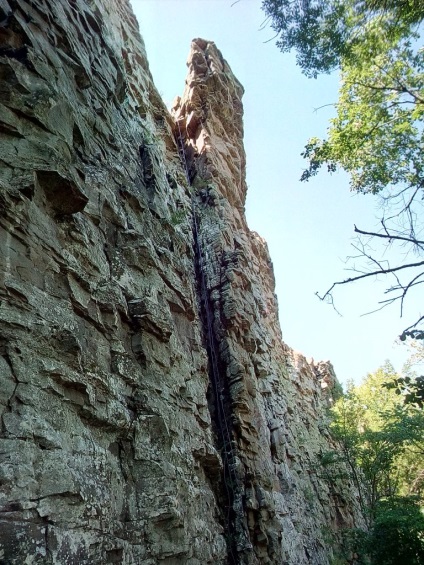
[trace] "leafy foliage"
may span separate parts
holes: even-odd
[[[357,488],[362,509],[367,521],[368,532],[351,531],[349,547],[360,555],[363,563],[375,565],[400,565],[404,563],[424,563],[424,517],[420,510],[424,492],[424,410],[403,390],[399,393],[394,383],[405,382],[412,389],[417,380],[397,375],[390,364],[387,363],[373,374],[369,374],[360,386],[350,384],[346,393],[335,404],[332,410],[333,421],[331,426],[332,434],[340,443],[341,455],[334,451],[322,455],[321,462],[330,480],[334,477],[342,477],[343,470],[348,469],[348,475]]]
[[[334,420],[331,427],[334,437],[340,441],[346,461],[350,469],[352,478],[357,486],[363,511],[371,521],[375,513],[376,504],[381,497],[394,495],[399,487],[398,482],[399,478],[398,474],[392,472],[396,460],[403,455],[405,448],[404,442],[396,437],[397,430],[387,429],[386,425],[393,422],[392,414],[401,401],[391,390],[382,388],[382,384],[395,375],[393,368],[387,364],[374,374],[370,374],[361,386],[357,387],[351,384],[345,396],[336,403],[332,411]]]
[[[320,298],[333,304],[333,291],[336,286],[380,275],[389,276],[390,284],[385,293],[389,296],[380,303],[382,308],[398,300],[402,316],[406,295],[424,282],[424,233],[423,216],[424,192],[424,51],[420,46],[419,24],[424,20],[424,3],[419,0],[263,0],[263,8],[278,36],[277,44],[282,51],[296,50],[298,64],[306,76],[313,77],[339,68],[341,79],[339,97],[326,139],[311,138],[302,153],[309,163],[301,178],[306,182],[324,167],[331,173],[341,168],[349,174],[351,190],[365,194],[381,194],[384,204],[380,229],[371,231],[355,228],[360,243],[354,246],[364,260],[365,267],[352,269],[360,274],[334,283]],[[369,240],[379,240],[387,248],[397,246],[403,257],[395,263],[380,259],[370,249]],[[424,315],[403,330],[402,338],[424,339]]]
[[[284,52],[291,51],[294,47],[297,51],[297,62],[307,76],[316,77],[318,73],[331,71],[339,65],[340,58],[347,51],[347,10],[344,4],[337,2],[327,2],[323,0],[314,0],[303,2],[295,2],[288,0],[264,0],[263,7],[266,14],[272,18],[272,26],[279,35],[277,46]]]
[[[424,516],[416,500],[411,498],[399,498],[390,500],[382,501],[379,505],[376,518],[369,536],[367,543],[373,563],[380,565],[419,565],[424,563]]]
[[[298,64],[306,76],[315,77],[320,73],[327,73],[343,65],[346,60],[353,60],[355,56],[355,47],[367,40],[368,26],[371,21],[386,19],[390,35],[394,37],[407,36],[412,26],[424,18],[424,8],[420,0],[304,0],[300,1],[284,0],[263,0],[262,8],[271,20],[271,26],[278,34],[277,46],[284,52],[295,50]]]
[[[424,112],[424,51],[414,51],[411,39],[395,40],[384,28],[385,20],[373,20],[369,25],[367,43],[359,43],[352,48],[354,57],[341,68],[341,85],[336,109],[337,115],[331,122],[327,140],[310,139],[302,155],[309,160],[309,168],[302,174],[302,180],[308,180],[325,164],[330,172],[340,167],[350,174],[352,190],[365,193],[379,193],[388,186],[402,184],[406,188],[422,188],[424,180],[424,159],[422,149],[424,138],[422,123]]]
[[[409,376],[401,377],[400,376],[382,385],[389,389],[394,389],[395,393],[399,395],[403,395],[404,401],[407,404],[412,404],[422,409],[424,408],[424,376],[420,376],[414,379]]]

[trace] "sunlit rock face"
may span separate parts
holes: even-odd
[[[236,501],[242,499],[243,512],[236,524],[238,558],[244,563],[326,564],[329,558],[325,532],[353,525],[355,503],[353,491],[331,492],[319,464],[320,455],[334,448],[327,430],[326,411],[330,404],[336,382],[331,365],[309,363],[282,343],[272,266],[265,241],[247,227],[244,212],[246,190],[241,97],[243,90],[214,43],[195,38],[191,47],[185,93],[174,102],[173,114],[186,145],[186,154],[194,192],[194,209],[197,220],[208,305],[212,312],[222,380],[235,447],[235,465],[238,475]],[[212,417],[217,399],[212,399]]]
[[[356,521],[354,490],[325,482],[318,467],[318,455],[334,447],[328,435],[325,412],[335,382],[329,364],[312,365],[282,344],[278,321],[272,266],[264,240],[247,229],[243,208],[246,193],[241,100],[242,89],[213,43],[198,39],[192,43],[186,91],[169,115],[154,87],[136,21],[126,0],[0,0],[0,562],[7,564],[163,564],[249,563],[328,564],[331,554],[328,535]]]

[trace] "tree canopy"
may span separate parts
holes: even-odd
[[[340,476],[340,472],[344,467],[357,489],[362,510],[367,522],[367,530],[350,537],[350,548],[360,555],[359,563],[382,565],[424,564],[424,516],[420,510],[424,501],[424,412],[418,398],[409,394],[421,383],[413,374],[402,377],[396,373],[391,365],[386,363],[383,367],[368,375],[360,385],[350,384],[346,393],[337,400],[331,411],[332,420],[331,429],[333,437],[339,441],[340,450],[324,454],[320,462],[326,469],[326,476],[331,482],[332,476]],[[398,388],[401,379],[409,388]]]
[[[422,0],[263,0],[262,8],[271,21],[271,25],[278,35],[277,46],[284,52],[296,50],[297,62],[306,76],[315,77],[320,73],[327,73],[341,66],[347,61],[355,58],[355,47],[368,40],[369,24],[376,22],[383,25],[394,40],[410,35],[411,29],[424,18],[424,6]]]
[[[421,47],[420,23],[424,18],[424,0],[264,0],[263,7],[278,35],[277,44],[282,51],[296,50],[298,64],[308,77],[340,69],[339,99],[335,104],[335,116],[330,122],[326,139],[311,138],[307,143],[303,155],[309,162],[300,179],[307,181],[323,167],[331,172],[342,169],[349,174],[351,189],[360,193],[380,194],[383,204],[380,227],[371,231],[354,227],[360,239],[356,248],[368,264],[353,276],[336,282],[320,297],[332,302],[335,286],[378,275],[391,276],[382,307],[399,300],[402,314],[406,295],[424,282],[424,227],[423,223],[424,153],[424,51]],[[403,257],[390,262],[369,252],[369,238],[379,241],[393,249],[397,246]],[[424,332],[420,326],[424,319],[421,315],[401,333],[403,337],[424,338]]]

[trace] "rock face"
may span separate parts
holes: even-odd
[[[208,310],[218,363],[218,383],[209,400],[214,423],[225,415],[233,444],[227,472],[232,488],[229,498],[234,510],[226,526],[236,531],[231,550],[242,563],[328,563],[328,549],[323,541],[326,526],[332,530],[353,525],[353,516],[346,513],[346,506],[320,477],[319,455],[329,450],[331,445],[326,428],[325,414],[336,382],[330,364],[310,364],[282,343],[274,286],[272,264],[264,240],[247,228],[244,213],[246,191],[241,98],[243,90],[213,43],[196,38],[192,43],[188,64],[189,70],[184,95],[176,100],[173,110],[178,133],[185,142],[188,169],[194,190],[194,215],[197,223],[200,279],[203,283],[204,310]],[[220,447],[227,451],[226,438],[222,438]],[[223,397],[223,408],[219,407],[219,396]],[[351,512],[356,505],[350,501]]]
[[[245,191],[241,88],[213,43],[198,39],[192,43],[186,91],[169,115],[152,82],[139,30],[126,0],[0,0],[0,564],[166,564],[247,563],[327,564],[332,554],[328,535],[359,520],[352,487],[336,490],[320,478],[318,455],[334,447],[327,433],[325,412],[334,382],[331,366],[310,364],[281,342],[272,268],[264,240],[248,230],[243,212]]]

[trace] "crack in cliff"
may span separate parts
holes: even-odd
[[[241,490],[239,478],[236,469],[236,459],[231,427],[231,414],[228,401],[229,392],[221,378],[223,368],[218,355],[218,343],[213,328],[213,312],[209,301],[205,269],[202,263],[202,256],[195,209],[193,204],[193,228],[195,247],[196,277],[199,285],[200,305],[200,311],[209,363],[209,383],[208,406],[217,440],[217,445],[222,457],[223,467],[221,490],[219,498],[224,507],[223,511],[224,515],[229,562],[235,565],[239,563],[237,545],[237,504]]]
[[[52,563],[52,553],[49,542],[49,526],[51,523],[46,517],[44,520],[45,524],[44,531],[44,539],[46,563]]]
[[[232,421],[234,417],[230,392],[227,381],[223,377],[226,373],[226,365],[219,352],[219,340],[214,327],[214,313],[209,294],[207,275],[207,267],[202,250],[200,227],[200,213],[195,191],[191,196],[192,216],[192,224],[195,258],[195,270],[199,302],[199,311],[208,359],[209,384],[207,402],[216,439],[217,447],[221,455],[223,465],[220,484],[211,481],[218,504],[220,504],[228,554],[228,564],[233,565],[238,565],[243,562],[241,553],[252,549],[246,528],[243,498],[244,494],[243,482],[238,470],[239,461],[236,451],[236,443]],[[177,143],[186,176],[187,182],[191,187],[190,174],[185,153],[185,147],[179,123],[177,120]]]
[[[6,412],[13,413],[14,408],[13,406],[13,402],[16,397],[16,393],[19,385],[19,381],[15,373],[11,358],[10,358],[7,341],[1,338],[0,339],[0,355],[4,360],[7,366],[13,381],[13,389],[5,402],[5,406],[0,415],[3,419],[3,416]]]

